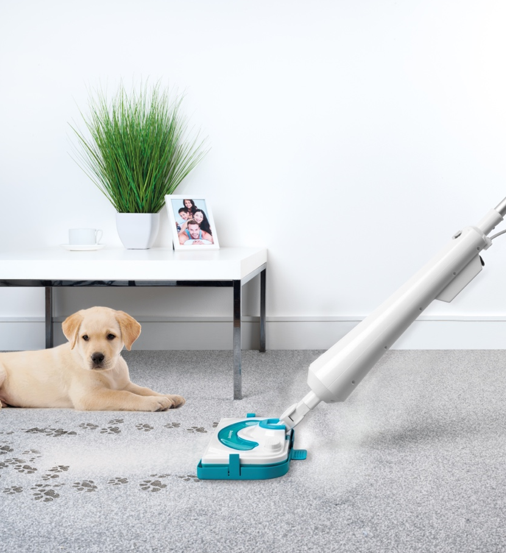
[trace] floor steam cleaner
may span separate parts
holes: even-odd
[[[288,472],[291,459],[305,459],[307,451],[294,449],[294,428],[313,409],[321,402],[340,402],[345,400],[382,356],[415,320],[435,299],[451,302],[482,269],[483,263],[480,252],[489,248],[493,239],[506,231],[488,237],[489,233],[501,222],[506,214],[506,198],[494,209],[490,210],[476,226],[467,227],[455,233],[450,242],[426,265],[386,301],[332,347],[309,366],[308,383],[311,390],[301,401],[291,406],[278,418],[262,418],[250,413],[245,419],[222,419],[197,468],[197,474],[200,479],[264,479],[282,476]]]

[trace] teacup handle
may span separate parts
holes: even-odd
[[[95,230],[95,236],[97,246],[99,244],[103,234],[102,230],[98,229]]]

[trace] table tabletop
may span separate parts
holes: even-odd
[[[68,251],[61,247],[50,247],[28,250],[14,250],[0,251],[0,280],[19,280],[30,279],[53,280],[141,280],[145,281],[176,280],[241,280],[267,262],[267,250],[263,248],[224,247],[218,250],[202,251],[175,251],[171,248],[154,248],[146,250],[129,250],[122,248],[105,248],[94,251]]]

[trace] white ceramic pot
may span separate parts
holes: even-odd
[[[149,249],[154,242],[158,234],[160,214],[158,213],[151,214],[137,213],[116,213],[116,221],[118,234],[122,243],[126,249]]]

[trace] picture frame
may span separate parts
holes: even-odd
[[[165,195],[165,201],[172,234],[173,246],[176,251],[216,250],[220,248],[214,220],[209,203],[202,195]]]

